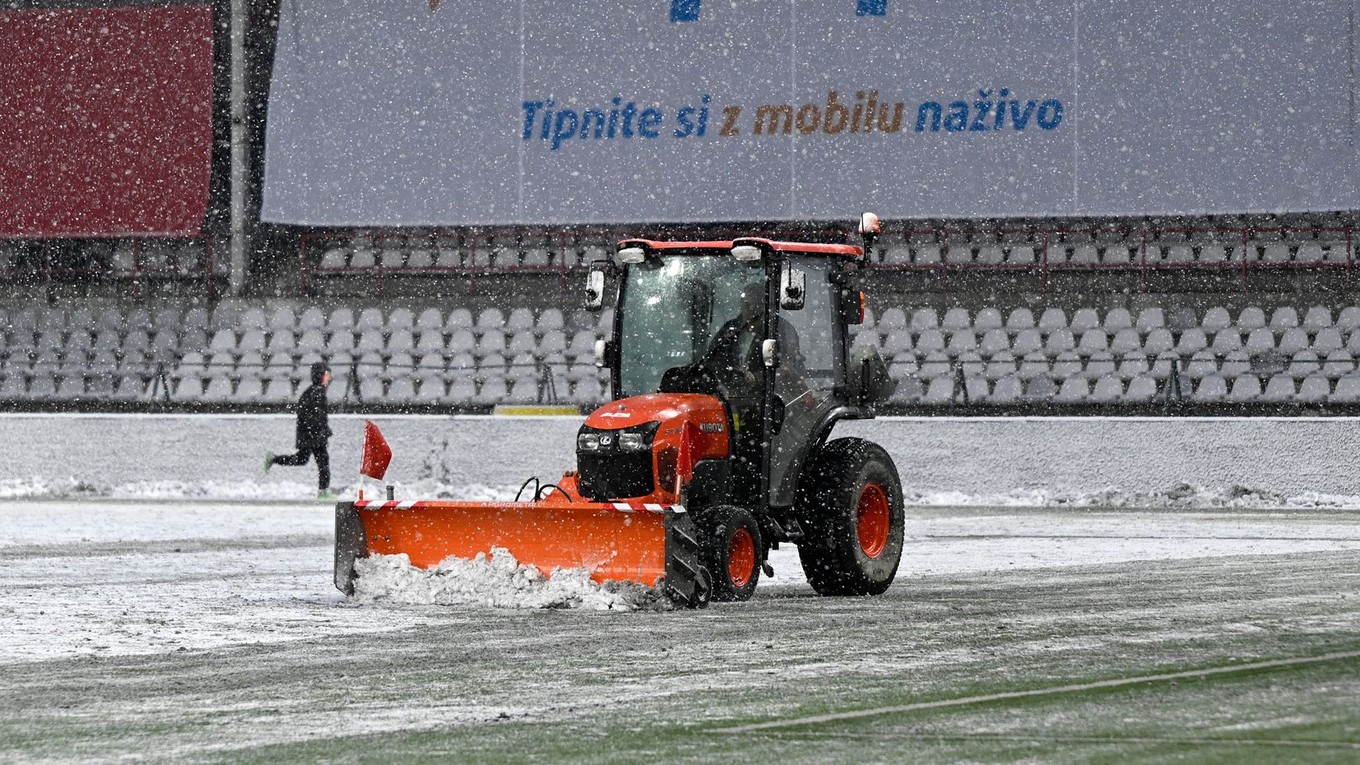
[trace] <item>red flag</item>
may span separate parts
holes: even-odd
[[[377,426],[372,421],[365,421],[365,434],[361,468],[360,474],[380,481],[384,476],[391,459],[392,453],[390,448]]]

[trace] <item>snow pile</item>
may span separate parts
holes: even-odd
[[[926,491],[903,487],[907,506],[938,507],[1056,507],[1158,509],[1360,509],[1360,496],[1305,492],[1294,496],[1240,485],[1217,488],[1178,483],[1165,488],[1144,491],[1111,487],[1091,493],[1057,488],[1024,489],[987,493]],[[313,499],[316,491],[313,483],[294,481],[201,481],[145,480],[109,486],[75,478],[53,479],[34,477],[26,479],[0,479],[0,499],[65,499],[102,498],[136,500],[298,501]],[[394,482],[395,496],[400,499],[445,499],[479,501],[512,501],[520,492],[526,501],[532,493],[531,487],[521,492],[519,486],[491,486],[479,484],[454,484],[431,477],[407,483]],[[356,499],[359,486],[334,487],[342,499]],[[364,493],[371,499],[383,496],[383,488],[370,484]]]
[[[959,492],[924,492],[905,489],[904,495],[907,506],[992,507],[1051,507],[1169,509],[1360,509],[1360,496],[1334,495],[1309,492],[1294,496],[1237,485],[1216,489],[1180,483],[1162,490],[1140,491],[1121,489],[1113,487],[1095,492],[1077,492],[1054,489],[1017,490],[993,494],[967,494]]]
[[[600,586],[592,582],[587,569],[555,569],[547,578],[534,566],[521,564],[504,548],[494,548],[489,559],[482,553],[472,560],[450,557],[430,571],[411,566],[407,555],[375,555],[355,561],[357,578],[355,598],[362,602],[387,601],[406,604],[464,605],[514,609],[652,610],[670,610],[670,602],[656,590],[639,584],[610,582]]]

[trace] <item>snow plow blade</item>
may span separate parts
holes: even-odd
[[[558,499],[532,502],[397,501],[341,502],[336,509],[335,585],[349,596],[355,592],[355,559],[377,554],[406,554],[413,566],[430,570],[447,558],[475,559],[480,553],[490,557],[493,548],[504,548],[518,561],[550,575],[554,568],[572,569],[585,568],[597,584],[612,580],[658,587],[676,604],[689,607],[706,606],[711,587],[708,572],[700,567],[698,541],[694,523],[682,506],[634,505],[623,503],[569,502]]]

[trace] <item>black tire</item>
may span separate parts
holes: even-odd
[[[764,552],[758,524],[751,512],[743,508],[730,505],[718,505],[703,512],[699,521],[703,564],[712,577],[712,600],[722,602],[749,600],[753,594],[759,579]]]
[[[800,478],[796,508],[805,536],[798,544],[799,557],[807,579],[817,593],[824,595],[878,595],[887,590],[895,577],[903,547],[905,516],[900,479],[891,458],[880,445],[858,438],[842,438],[827,443],[813,456]]]

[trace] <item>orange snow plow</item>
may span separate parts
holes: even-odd
[[[535,566],[547,575],[555,569],[586,569],[597,584],[612,580],[632,582],[665,589],[673,601],[698,604],[693,584],[699,574],[698,547],[694,526],[683,506],[620,502],[596,502],[555,493],[551,497],[528,502],[412,501],[361,501],[339,505],[336,518],[336,586],[348,594],[354,593],[354,559],[377,554],[406,554],[413,566],[430,570],[449,557],[472,559],[498,548],[505,549],[519,562]]]
[[[838,421],[873,417],[873,405],[892,393],[892,383],[875,346],[850,347],[848,326],[863,320],[863,294],[852,284],[864,252],[859,246],[745,238],[726,241],[668,242],[635,239],[619,242],[615,260],[595,263],[586,281],[586,307],[601,310],[610,277],[617,282],[616,310],[609,338],[596,344],[597,363],[609,371],[612,399],[587,416],[576,434],[576,469],[553,484],[543,484],[525,503],[430,500],[347,502],[336,507],[335,585],[347,593],[355,591],[355,560],[370,555],[406,554],[414,567],[433,568],[449,557],[471,559],[499,548],[543,572],[585,568],[595,582],[626,581],[657,588],[678,605],[701,608],[711,600],[741,601],[752,597],[761,573],[771,574],[766,554],[782,543],[795,543],[806,579],[818,593],[832,595],[880,594],[893,582],[903,548],[904,508],[900,481],[892,458],[877,444],[858,438],[829,439]],[[877,231],[877,219],[866,213],[860,224],[867,243]]]

